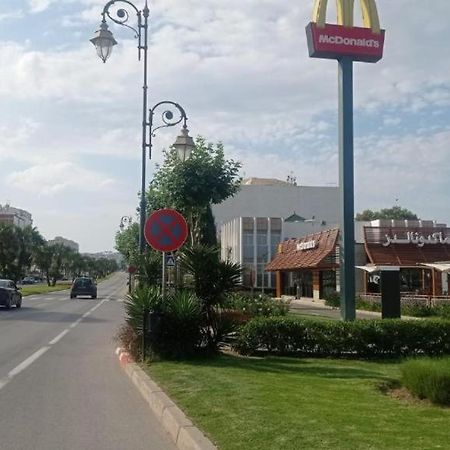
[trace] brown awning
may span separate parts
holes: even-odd
[[[280,244],[279,251],[272,261],[267,264],[265,270],[269,271],[294,270],[319,267],[328,268],[334,268],[339,266],[335,256],[335,252],[339,229],[329,230],[313,234],[300,238],[287,240]]]
[[[415,266],[424,263],[433,263],[437,261],[450,261],[450,229],[446,228],[424,228],[420,227],[414,228],[376,227],[364,227],[366,252],[371,263],[377,265]]]

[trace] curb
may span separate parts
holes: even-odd
[[[130,354],[120,347],[118,347],[115,352],[118,357],[121,366],[146,401],[166,432],[167,432],[179,450],[217,450],[217,447],[196,427],[193,424],[178,407],[163,391],[133,360]]]

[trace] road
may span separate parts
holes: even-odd
[[[123,320],[123,299],[126,287],[126,275],[122,273],[114,276],[98,285],[98,298],[94,300],[87,298],[69,299],[69,290],[36,296],[24,297],[22,309],[0,310],[0,450],[135,450],[176,450],[142,398],[121,368],[113,351],[117,344],[113,338]]]

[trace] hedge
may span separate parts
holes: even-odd
[[[450,405],[450,358],[436,359],[423,358],[421,359],[408,361],[401,366],[402,384],[414,395],[420,398],[426,398],[437,404],[446,405]]]
[[[243,354],[255,354],[259,352],[267,352],[278,355],[330,356],[335,357],[344,355],[367,358],[392,357],[398,357],[418,355],[428,355],[433,356],[450,354],[450,321],[430,320],[405,321],[401,320],[366,320],[350,322],[328,321],[309,319],[302,319],[288,316],[280,317],[254,318],[240,329],[234,346],[237,351]]]

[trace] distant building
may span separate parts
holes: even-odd
[[[79,252],[79,244],[74,241],[64,238],[60,236],[58,236],[51,240],[48,241],[48,245],[53,245],[60,244],[70,248],[76,252]]]
[[[123,256],[118,252],[108,251],[102,251],[104,252],[88,253],[84,253],[81,255],[86,256],[95,259],[104,259],[113,260],[117,262],[120,266],[121,261],[123,260]]]
[[[17,226],[21,228],[25,228],[27,226],[32,226],[33,221],[32,220],[32,215],[28,212],[24,210],[18,208],[12,207],[8,204],[3,205],[5,206],[0,205],[0,223],[4,223]]]
[[[232,197],[217,205],[212,205],[212,210],[218,231],[222,225],[237,217],[269,217],[288,218],[294,215],[300,218],[297,224],[304,218],[305,233],[311,230],[312,225],[324,223],[330,226],[338,224],[339,212],[339,187],[321,186],[298,186],[288,182],[275,179],[257,178],[244,179],[239,191]]]
[[[218,205],[213,205],[213,213],[217,228],[220,233],[221,259],[241,264],[244,270],[243,286],[275,289],[275,274],[265,272],[265,266],[276,255],[279,244],[286,239],[322,231],[330,227],[337,227],[339,222],[339,192],[337,187],[298,186],[292,183],[274,179],[250,178],[243,181],[240,190],[233,197]]]

